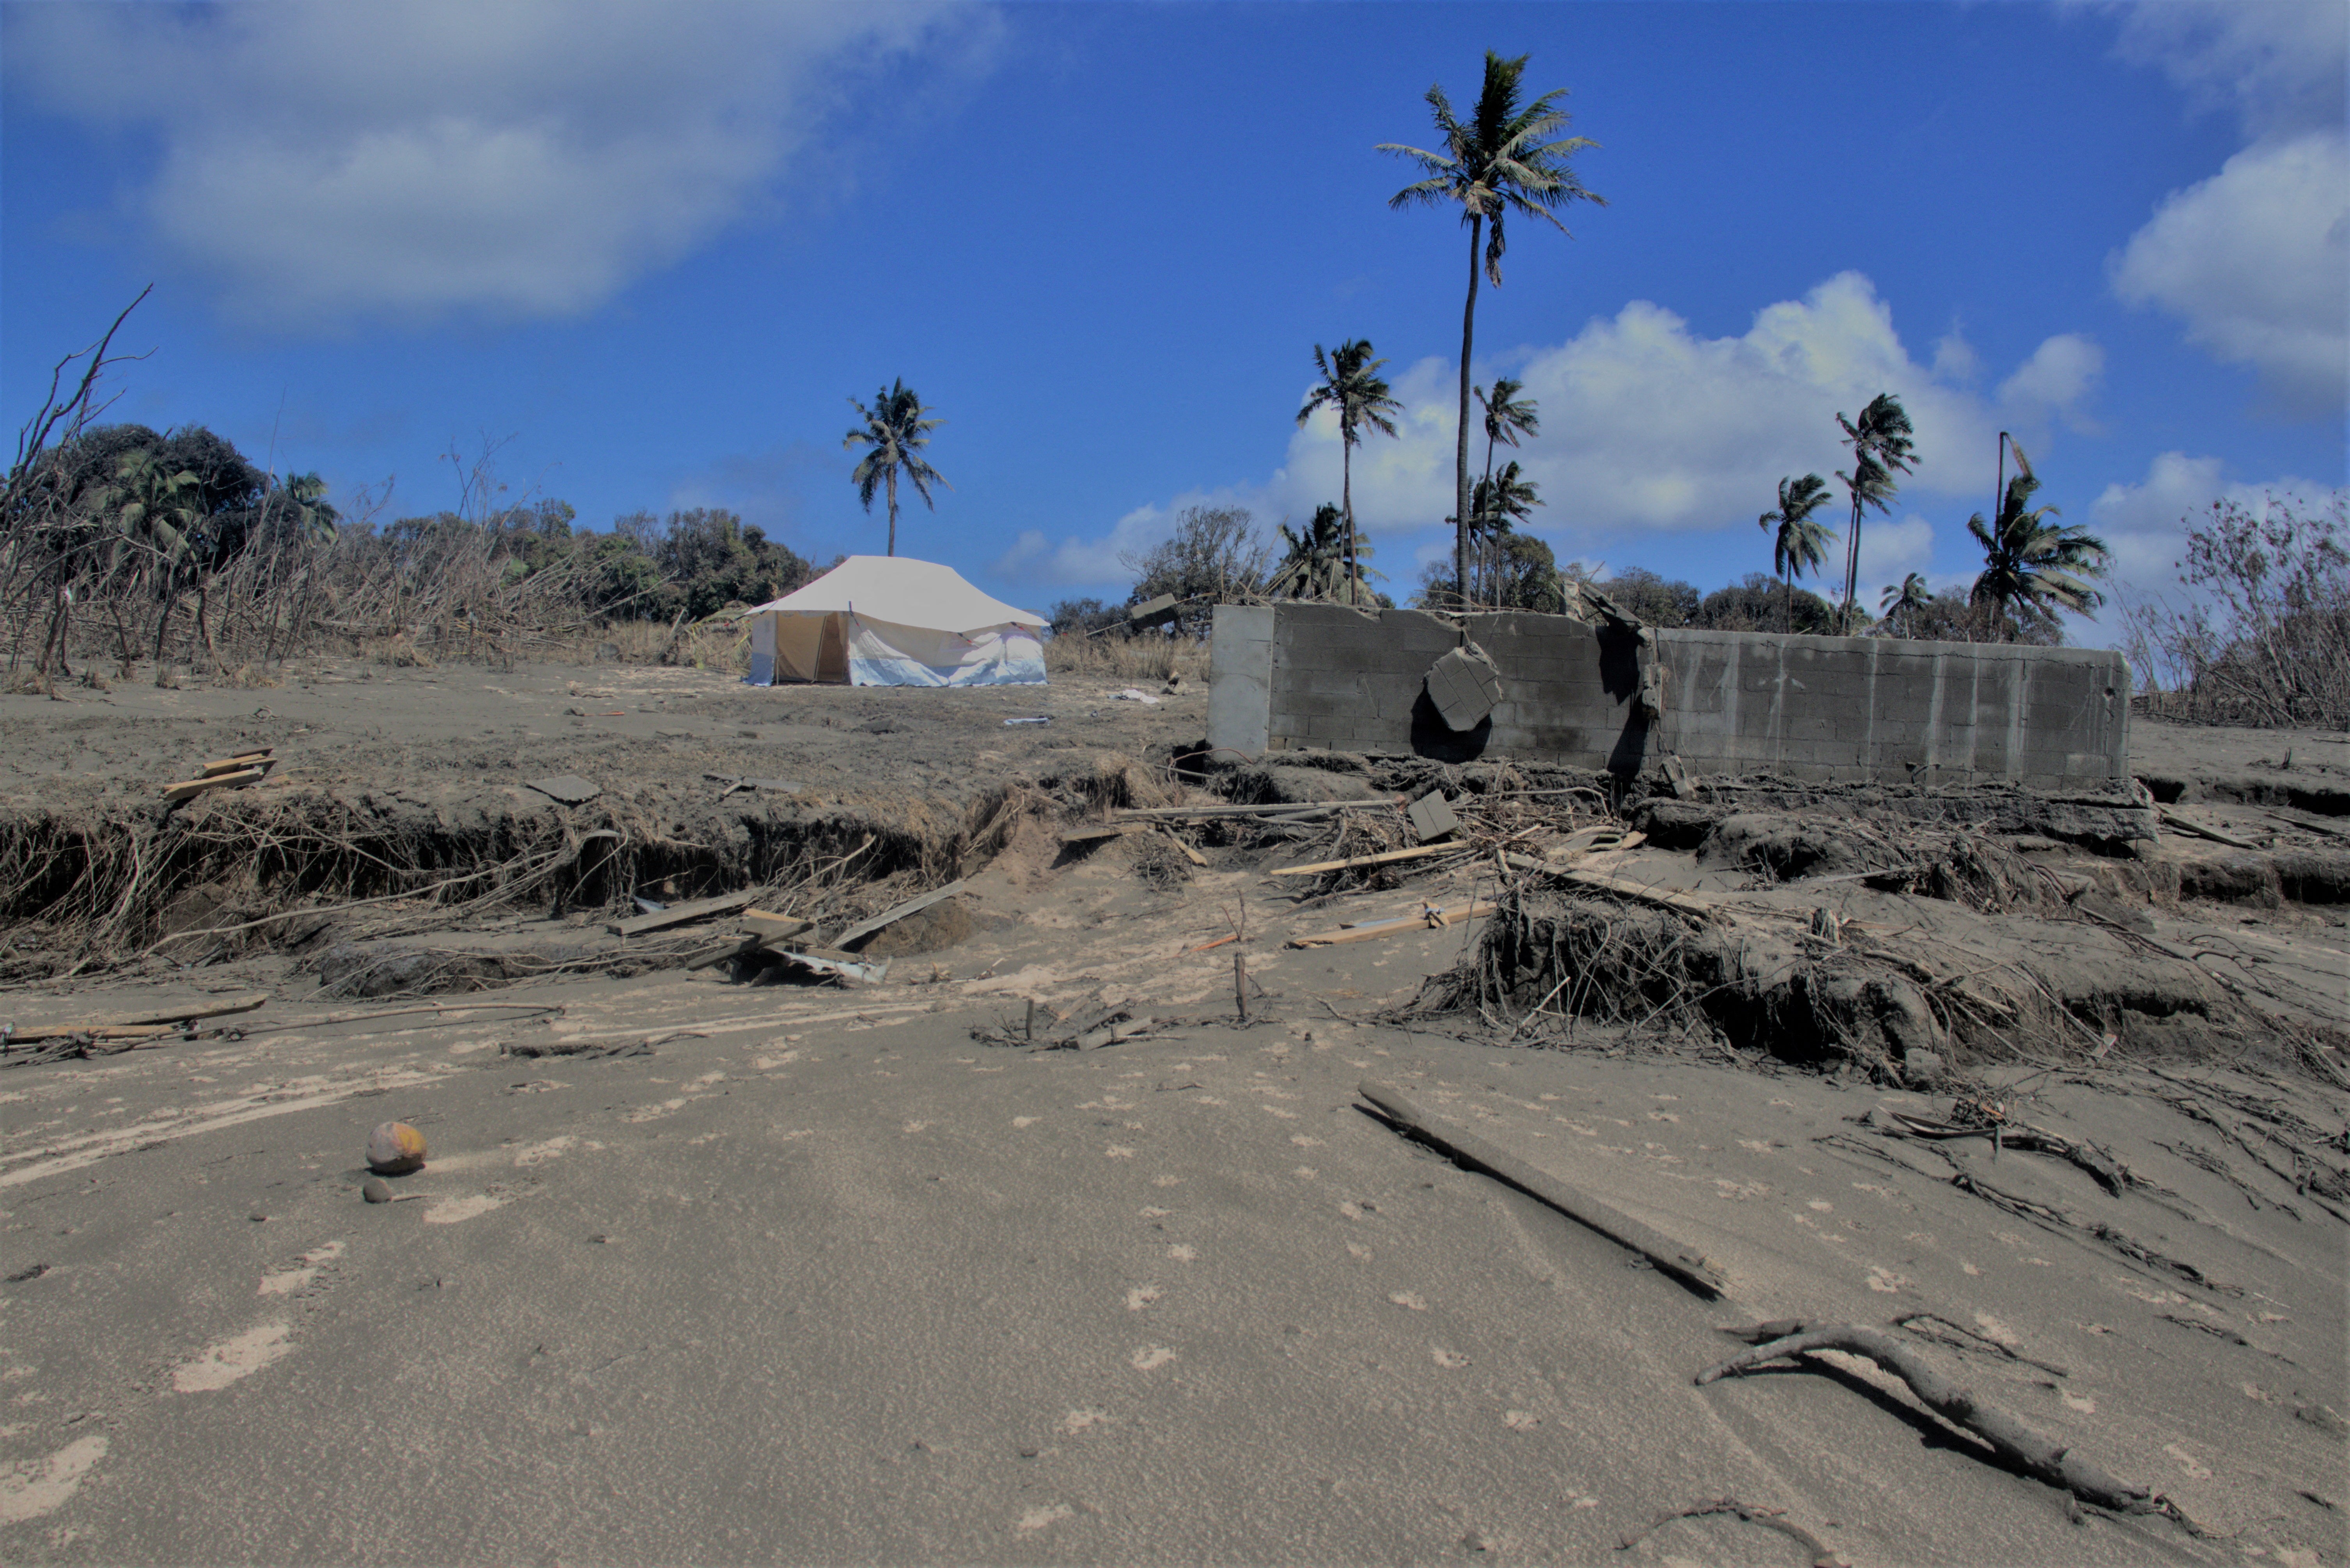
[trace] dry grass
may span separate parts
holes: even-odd
[[[1074,674],[1141,681],[1164,682],[1170,675],[1180,674],[1187,682],[1207,680],[1210,654],[1205,640],[1149,634],[1128,637],[1111,633],[1095,639],[1074,634],[1055,637],[1045,645],[1045,661],[1048,674]]]

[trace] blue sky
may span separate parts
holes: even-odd
[[[146,282],[115,417],[210,426],[280,471],[320,471],[345,502],[392,482],[385,518],[455,505],[453,451],[494,459],[510,495],[560,496],[595,527],[635,509],[726,505],[813,557],[881,545],[848,484],[848,400],[901,376],[946,420],[930,454],[954,486],[901,521],[901,544],[1021,604],[1125,589],[1118,555],[1148,546],[1186,504],[1247,504],[1267,529],[1338,494],[1336,429],[1295,424],[1315,345],[1368,337],[1409,409],[1399,437],[1357,449],[1356,505],[1395,589],[1445,549],[1466,236],[1448,213],[1386,208],[1410,172],[1376,142],[1432,143],[1426,88],[1472,100],[1483,49],[1530,54],[1529,87],[1569,88],[1582,179],[1609,204],[1568,212],[1573,239],[1523,223],[1477,316],[1476,379],[1517,375],[1541,403],[1543,433],[1519,454],[1547,500],[1534,524],[1564,558],[1650,567],[1711,587],[1771,564],[1754,520],[1781,476],[1839,464],[1833,415],[1890,389],[1911,409],[1924,461],[1888,517],[1865,534],[1864,584],[1971,576],[1966,515],[1991,504],[1997,431],[2016,432],[2064,515],[2108,534],[2126,587],[2165,583],[2182,516],[2218,497],[2343,485],[2350,182],[2344,124],[2345,9],[2337,4],[1880,4],[730,5],[541,0],[358,5],[1,6],[0,399],[21,420],[59,355],[83,345]]]

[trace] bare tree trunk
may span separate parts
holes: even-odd
[[[163,661],[164,647],[169,623],[176,605],[177,590],[167,583],[163,590],[162,606],[157,623],[153,651],[155,666],[155,684],[160,687],[166,685],[166,668]]]
[[[1482,245],[1482,213],[1471,214],[1469,286],[1464,311],[1456,447],[1456,589],[1465,607],[1469,595],[1470,480],[1468,463],[1474,307],[1479,287],[1479,257]]]

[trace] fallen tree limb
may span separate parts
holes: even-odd
[[[1878,1331],[1848,1324],[1804,1324],[1699,1374],[1694,1382],[1700,1386],[1779,1360],[1796,1358],[1820,1350],[1834,1350],[1865,1358],[1901,1379],[1929,1410],[1984,1440],[2006,1463],[2095,1506],[2124,1513],[2165,1513],[2193,1532],[2198,1529],[2173,1502],[2146,1489],[2131,1486],[1939,1374],[1909,1350]],[[1790,1328],[1788,1323],[1727,1331],[1742,1338],[1764,1330]]]
[[[1721,906],[1705,896],[1655,888],[1598,871],[1576,869],[1570,867],[1549,867],[1550,874],[1567,882],[1682,912],[1706,920],[1718,917]]]
[[[97,1035],[137,1035],[151,1029],[166,1032],[182,1023],[250,1012],[263,1006],[268,999],[265,992],[101,1022],[24,1026],[6,1030],[8,1040],[19,1044],[79,1033]]]
[[[1829,1545],[1783,1517],[1784,1511],[1746,1504],[1732,1496],[1704,1501],[1659,1515],[1642,1530],[1622,1536],[1617,1550],[1629,1550],[1662,1526],[1681,1520],[1728,1514],[1786,1535],[1812,1553],[1812,1568],[1847,1568],[1847,1564]]]
[[[1272,803],[1245,805],[1197,805],[1152,808],[1121,808],[1113,815],[1118,820],[1171,821],[1271,815],[1280,815],[1308,812],[1397,809],[1395,801],[1340,801],[1290,803]]]
[[[1702,1255],[1612,1207],[1575,1189],[1566,1183],[1512,1156],[1484,1139],[1461,1130],[1442,1128],[1394,1086],[1366,1079],[1357,1091],[1395,1125],[1464,1165],[1515,1187],[1607,1238],[1647,1258],[1658,1269],[1710,1299],[1727,1294],[1726,1281]]]

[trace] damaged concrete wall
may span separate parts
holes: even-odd
[[[2043,788],[2108,784],[2126,776],[2128,685],[2125,662],[2112,651],[1675,629],[1646,631],[1522,611],[1468,616],[1460,625],[1423,612],[1289,603],[1215,609],[1210,709],[1210,742],[1252,754],[1300,747],[1435,756],[1541,759],[1631,774],[1670,754],[1696,773],[1764,774],[1816,781],[1947,782],[2001,779]],[[1425,688],[1430,668],[1463,639],[1498,670],[1502,697],[1485,720],[1466,732],[1448,727]],[[1652,668],[1663,712],[1652,719],[1639,697]]]

